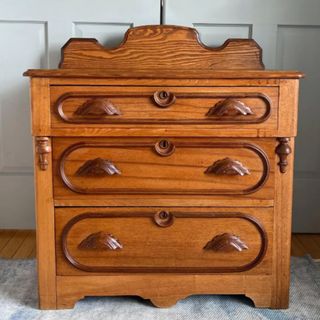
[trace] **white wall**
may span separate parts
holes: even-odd
[[[160,20],[160,9],[159,0],[119,0],[115,1],[107,0],[53,0],[0,0],[0,136],[0,228],[34,228],[34,208],[32,154],[32,143],[30,131],[29,98],[28,78],[22,78],[22,73],[29,68],[56,68],[60,57],[60,49],[70,37],[93,37],[109,46],[114,46],[121,40],[125,31],[132,26],[148,24],[158,24]]]
[[[320,0],[315,0],[213,0],[164,0],[165,5],[163,19],[165,24],[181,24],[198,28],[202,41],[208,45],[220,45],[228,37],[253,38],[263,47],[263,61],[268,69],[291,69],[306,72],[306,79],[301,81],[299,108],[299,123],[298,136],[296,142],[296,154],[294,188],[293,227],[294,232],[320,232],[320,210],[317,201],[320,196],[320,111],[319,103],[320,99]]]

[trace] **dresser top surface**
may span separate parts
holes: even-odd
[[[151,79],[155,78],[160,79],[237,79],[296,79],[303,78],[304,74],[298,71],[290,70],[286,71],[270,70],[262,70],[258,71],[254,70],[223,70],[211,71],[191,70],[187,73],[184,71],[174,70],[162,70],[161,74],[158,73],[152,70],[136,70],[134,71],[126,69],[85,69],[29,69],[24,74],[24,76],[34,77],[55,78],[96,78],[101,79],[106,78],[110,79],[114,78],[139,79]]]
[[[118,48],[110,49],[105,48],[96,39],[80,38],[71,38],[62,48],[59,69],[48,70],[48,69],[29,70],[24,73],[25,76],[36,77],[88,78],[151,78],[236,79],[269,78],[273,79],[286,78],[302,78],[303,73],[295,71],[282,71],[264,70],[262,59],[262,50],[253,39],[228,39],[222,46],[213,48],[205,46],[200,40],[198,32],[192,28],[164,25],[153,25],[130,28],[126,33],[123,41]]]

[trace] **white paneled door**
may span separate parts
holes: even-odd
[[[164,4],[162,21],[166,24],[175,24],[195,27],[199,30],[202,41],[208,45],[221,45],[226,38],[254,38],[263,48],[264,63],[268,69],[296,69],[306,73],[306,79],[301,81],[298,137],[296,143],[296,156],[294,189],[293,230],[297,232],[320,232],[320,211],[318,203],[320,195],[320,86],[320,0],[268,0],[200,0],[196,1],[186,0],[164,0]]]
[[[107,46],[115,46],[122,41],[124,32],[131,26],[150,24],[158,24],[160,20],[160,0],[154,0],[89,0],[57,0],[53,1],[37,0],[0,0],[0,112],[0,228],[34,228],[33,178],[32,165],[32,147],[30,129],[28,79],[22,77],[22,73],[29,68],[56,68],[60,57],[60,49],[70,37],[92,37],[97,39]]]

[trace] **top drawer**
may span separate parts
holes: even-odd
[[[83,126],[94,126],[103,127],[113,124],[152,124],[157,125],[170,124],[207,125],[220,127],[227,125],[234,128],[249,127],[253,129],[267,129],[272,130],[277,129],[278,99],[278,87],[164,87],[154,86],[150,87],[122,86],[51,86],[51,101],[52,127],[57,128]]]

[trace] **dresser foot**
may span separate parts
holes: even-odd
[[[273,308],[270,294],[261,293],[248,293],[244,295],[251,300],[256,308]]]
[[[158,298],[154,298],[150,299],[151,303],[156,307],[161,308],[169,308],[175,305],[178,301],[182,299],[183,298],[171,297],[156,297]]]
[[[74,308],[76,303],[80,300],[84,298],[84,296],[73,296],[71,297],[58,297],[57,301],[57,305],[56,309],[72,309]]]
[[[38,303],[39,309],[44,310],[51,310],[56,309],[56,296],[40,296],[39,299],[39,305]]]
[[[273,309],[287,309],[289,306],[289,296],[288,292],[284,292],[284,294],[274,296],[273,299],[273,301],[271,307]]]

